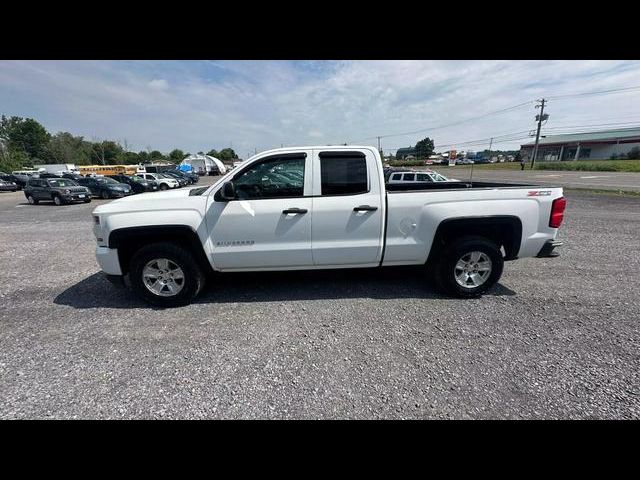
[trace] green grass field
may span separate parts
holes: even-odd
[[[574,161],[552,162],[536,162],[535,169],[539,170],[572,171],[598,171],[621,172],[640,172],[640,160],[590,160],[588,161]]]

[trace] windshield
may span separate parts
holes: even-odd
[[[67,179],[50,179],[52,180],[48,180],[48,185],[51,187],[65,187],[78,186],[74,181]]]
[[[105,183],[117,184],[118,182],[112,178],[105,177],[103,178],[96,179],[100,182]]]

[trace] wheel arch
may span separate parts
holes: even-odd
[[[205,272],[213,271],[198,235],[191,227],[184,225],[157,225],[119,228],[111,231],[107,240],[109,248],[114,248],[118,250],[118,255],[121,268],[124,274],[128,273],[130,261],[136,251],[148,244],[165,241],[174,243],[188,250]]]
[[[427,262],[434,261],[445,248],[458,238],[470,235],[476,235],[486,237],[505,249],[505,260],[513,260],[517,258],[520,249],[522,237],[522,223],[519,217],[510,215],[500,215],[498,216],[470,216],[445,219],[439,224],[436,230]]]

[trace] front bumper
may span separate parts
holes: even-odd
[[[80,193],[78,194],[74,194],[62,195],[63,199],[67,201],[86,201],[86,200],[91,198],[91,193]]]
[[[555,252],[555,248],[562,246],[564,242],[557,240],[548,240],[543,246],[542,248],[536,256],[536,257],[541,258],[546,258],[555,257],[559,256],[559,252]]]
[[[101,246],[96,246],[96,258],[100,267],[105,274],[112,275],[123,275],[119,261],[118,252],[119,250]]]

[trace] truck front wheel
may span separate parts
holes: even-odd
[[[162,307],[175,307],[189,304],[198,294],[204,285],[205,278],[194,257],[186,250],[176,244],[168,242],[159,242],[144,246],[133,255],[130,265],[130,280],[133,291],[141,298],[151,304]]]
[[[487,238],[478,236],[467,236],[458,240],[445,250],[436,268],[436,281],[441,288],[447,292],[460,297],[471,298],[480,296],[487,291],[500,279],[503,269],[504,262],[502,254],[498,246]]]

